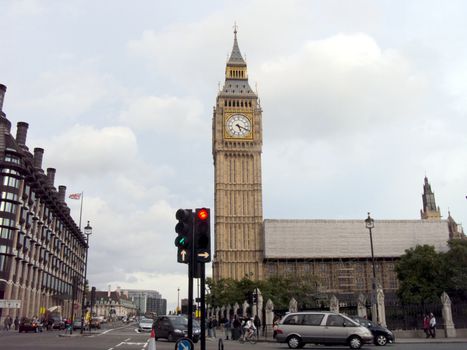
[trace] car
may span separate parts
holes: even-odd
[[[81,319],[75,319],[73,322],[73,330],[77,329],[81,329]],[[83,322],[83,327],[87,326],[84,323]]]
[[[370,330],[374,337],[374,341],[375,345],[382,346],[386,345],[388,343],[395,343],[395,337],[393,333],[388,329],[382,326],[377,324],[372,321],[365,318],[356,316],[350,317],[361,325],[366,327]]]
[[[138,324],[138,328],[140,332],[148,331],[149,333],[152,329],[153,323],[154,321],[151,319],[147,318],[141,318]]]
[[[160,338],[167,339],[170,343],[177,340],[188,336],[188,319],[186,316],[178,315],[165,315],[157,317],[154,323],[154,328],[156,340]],[[199,323],[195,320],[193,320],[193,342],[197,343],[200,337],[201,329]]]
[[[96,317],[92,317],[90,322],[90,326],[91,328],[95,328],[99,329],[101,328],[101,324],[100,319]]]
[[[341,345],[347,345],[352,349],[358,349],[364,344],[368,344],[373,342],[373,336],[369,329],[360,325],[360,324],[348,317],[342,314],[325,311],[312,311],[308,312],[302,312],[290,313],[284,316],[277,325],[275,338],[278,343],[287,343],[290,349],[302,348],[306,344]]]
[[[33,331],[37,333],[42,331],[42,327],[40,323],[37,321],[25,317],[21,318],[21,319],[19,323],[19,333]]]

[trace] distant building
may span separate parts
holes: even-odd
[[[0,299],[20,300],[20,308],[1,308],[0,325],[6,315],[31,317],[35,315],[39,316],[47,310],[60,310],[63,316],[70,317],[72,313],[80,315],[84,280],[85,256],[87,246],[85,237],[70,215],[70,210],[65,201],[66,195],[66,186],[59,186],[56,190],[54,182],[56,170],[48,167],[46,175],[42,168],[43,148],[37,148],[31,153],[26,143],[28,124],[23,122],[17,122],[16,138],[11,133],[11,124],[2,110],[6,87],[0,84],[0,191],[1,195],[0,206],[0,279],[7,281],[0,283]],[[74,298],[75,308],[71,307]]]
[[[126,289],[122,291],[128,294],[129,298],[133,301],[136,307],[138,314],[153,313],[153,312],[159,315],[165,315],[167,311],[167,303],[166,299],[162,299],[162,297],[160,293],[154,290],[142,290],[130,289]]]
[[[154,313],[157,315],[166,315],[167,313],[167,303],[166,299],[148,297],[147,300],[147,305],[146,312]]]
[[[109,291],[96,291],[96,300],[95,305],[93,310],[93,314],[97,316],[102,316],[108,319],[114,319],[136,315],[137,309],[133,301],[129,297],[125,291],[121,291],[119,286],[115,291],[111,291],[109,286]]]

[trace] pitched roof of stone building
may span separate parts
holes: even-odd
[[[302,259],[325,258],[364,258],[371,257],[371,252],[369,232],[365,225],[363,220],[264,220],[265,259]],[[433,245],[439,251],[446,251],[449,234],[448,222],[444,220],[375,220],[375,226],[372,230],[374,253],[375,257],[398,257],[404,254],[406,249],[425,244]]]

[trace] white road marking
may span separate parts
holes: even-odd
[[[128,326],[123,326],[121,327],[110,329],[96,335],[99,336],[104,335],[112,331],[125,328]]]

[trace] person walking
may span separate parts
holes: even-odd
[[[429,328],[430,326],[430,319],[428,314],[424,314],[423,319],[423,330],[426,336],[426,338],[429,338],[430,336]]]
[[[9,331],[11,326],[11,318],[8,314],[5,318],[4,323],[4,329],[7,331]]]
[[[18,330],[19,326],[19,319],[17,315],[14,320],[14,329],[17,330]]]
[[[218,325],[217,319],[214,317],[213,316],[212,323],[212,334],[214,338],[217,338],[216,331],[216,329]]]
[[[229,340],[230,333],[232,321],[229,317],[226,317],[225,316],[223,325],[224,329],[225,339],[228,340]]]
[[[212,338],[212,316],[208,319],[207,323],[208,337],[211,338]]]
[[[432,338],[436,338],[436,319],[433,314],[434,313],[430,313],[429,328],[429,333]]]
[[[232,324],[232,340],[237,340],[240,338],[241,334],[241,322],[238,316],[239,315],[235,315]]]
[[[259,331],[261,327],[261,320],[258,315],[255,315],[254,320],[254,324],[256,328],[257,334],[258,338],[259,336]]]

